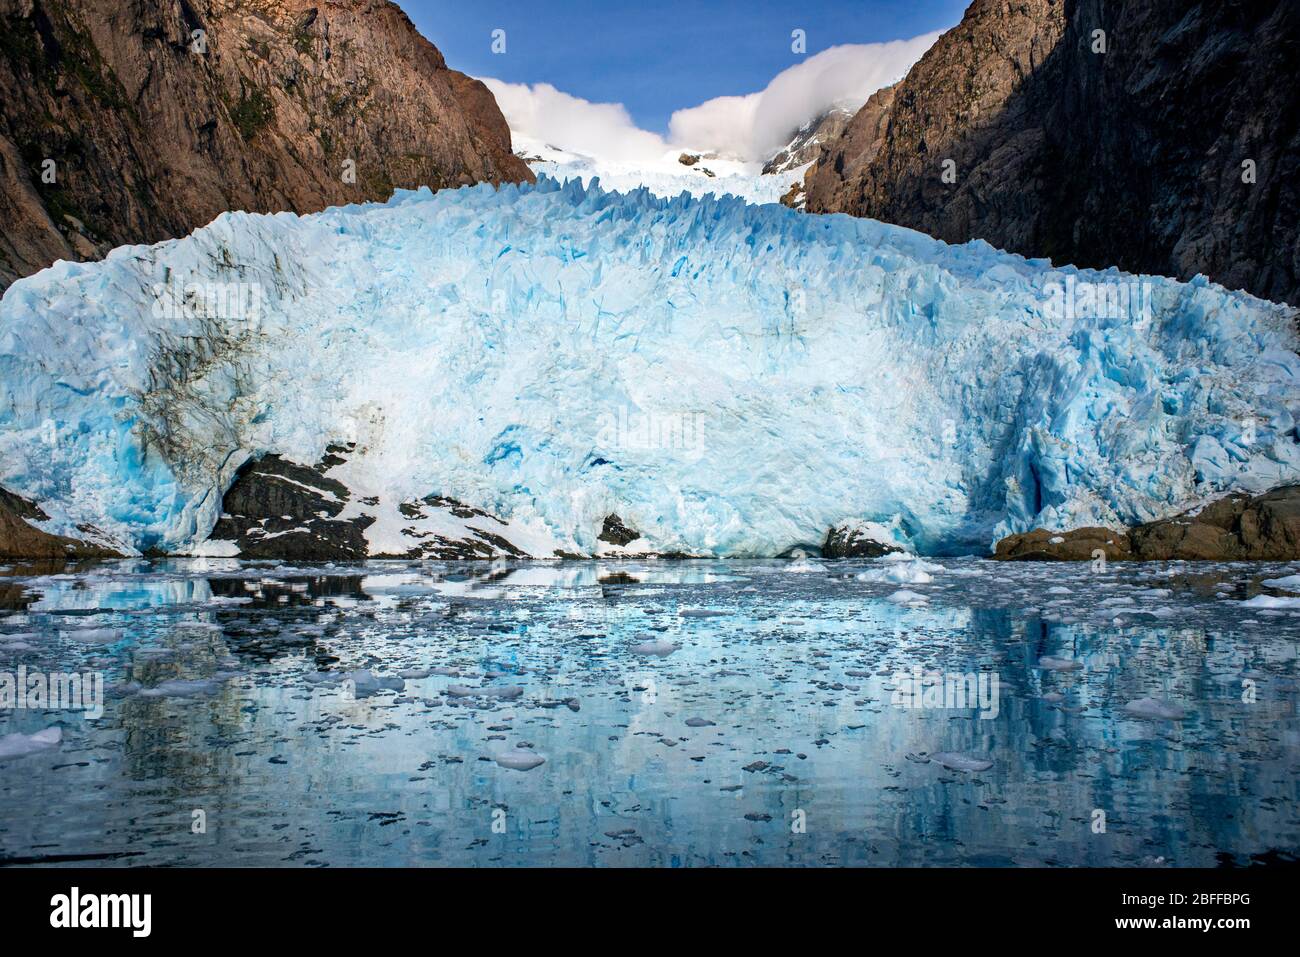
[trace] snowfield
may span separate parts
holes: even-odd
[[[643,186],[656,196],[672,198],[684,192],[696,197],[731,195],[754,204],[778,203],[795,184],[801,184],[811,162],[778,174],[762,174],[763,162],[748,162],[711,156],[706,152],[674,149],[655,160],[620,161],[563,149],[515,133],[512,138],[515,152],[526,159],[535,174],[560,181],[579,179],[586,186],[596,178],[604,189],[628,193]],[[692,166],[683,165],[679,159],[684,153],[700,157]]]
[[[1168,514],[1235,488],[1256,491],[1300,479],[1300,347],[1289,310],[1208,284],[1064,269],[996,251],[981,241],[953,247],[909,230],[843,216],[812,216],[732,198],[659,197],[644,189],[622,194],[544,178],[537,186],[400,192],[388,203],[334,208],[315,215],[226,213],[185,239],[114,250],[103,263],[61,263],[12,285],[0,303],[0,485],[41,502],[49,530],[73,534],[86,522],[132,548],[198,549],[218,517],[222,493],[243,461],[270,451],[309,465],[333,442],[356,442],[345,483],[400,502],[438,493],[493,512],[564,548],[591,553],[604,516],[616,512],[659,550],[771,556],[797,544],[819,543],[830,525],[850,519],[890,526],[919,553],[981,551],[1009,531],[1134,522]],[[1097,310],[1093,294],[1125,298]]]

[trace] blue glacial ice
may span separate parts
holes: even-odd
[[[397,503],[439,493],[493,512],[555,547],[590,553],[605,515],[615,511],[656,549],[755,557],[818,541],[832,523],[878,522],[920,553],[980,551],[1011,530],[1130,523],[1168,514],[1236,488],[1255,492],[1300,478],[1300,346],[1289,310],[1210,284],[1065,268],[1000,252],[979,241],[954,247],[906,229],[842,216],[814,216],[728,197],[666,198],[543,179],[535,186],[399,192],[387,203],[332,208],[316,215],[226,213],[185,239],[116,249],[102,263],[61,263],[12,285],[0,303],[0,484],[42,503],[50,530],[73,534],[85,522],[130,548],[197,549],[219,515],[221,497],[242,462],[271,451],[310,464],[333,442],[356,442],[346,484]]]

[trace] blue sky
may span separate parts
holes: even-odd
[[[478,76],[490,76],[516,83],[547,82],[566,92],[595,102],[622,102],[641,128],[663,133],[671,112],[719,96],[760,91],[778,72],[804,59],[791,52],[791,30],[806,30],[808,56],[835,45],[909,38],[956,24],[969,0],[645,0],[636,3],[625,0],[397,0],[424,34],[437,45],[453,68]],[[493,54],[490,48],[493,29],[506,30],[506,54]]]

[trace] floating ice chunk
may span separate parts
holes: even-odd
[[[927,597],[923,594],[905,589],[900,589],[887,597],[887,601],[898,604],[903,604],[924,603],[928,601]]]
[[[171,679],[161,682],[154,687],[141,689],[138,693],[140,697],[193,697],[209,695],[216,692],[221,687],[222,681],[216,678],[208,679]]]
[[[715,726],[715,723],[707,719],[696,717],[692,717],[685,720],[686,726],[694,728],[707,727]]]
[[[826,566],[806,556],[801,555],[786,565],[782,571],[786,573],[813,573],[826,571]]]
[[[950,770],[977,772],[988,770],[993,767],[993,761],[965,754],[954,752],[940,752],[929,755],[932,761]]]
[[[5,760],[22,757],[58,746],[62,739],[62,729],[58,726],[53,726],[30,735],[14,733],[0,737],[0,760]]]
[[[483,688],[472,688],[461,685],[452,685],[447,687],[446,694],[452,697],[493,697],[512,700],[523,695],[524,689],[518,686],[503,686]]]
[[[412,668],[403,670],[398,672],[399,677],[406,680],[421,680],[429,677],[432,673],[432,669],[427,668],[421,669]]]
[[[1277,596],[1264,595],[1260,594],[1239,603],[1242,607],[1256,609],[1283,609],[1300,608],[1300,597]]]
[[[664,657],[672,654],[680,647],[666,639],[655,639],[635,644],[629,649],[633,655],[654,656]]]
[[[382,690],[390,690],[398,692],[405,690],[405,683],[403,679],[397,676],[378,676],[365,669],[360,669],[348,673],[343,676],[343,681],[350,684],[353,695],[359,699],[369,697]]]
[[[87,644],[111,644],[121,639],[123,633],[121,629],[109,628],[83,628],[59,632],[62,637]]]
[[[1186,710],[1173,702],[1152,698],[1141,698],[1130,702],[1123,706],[1122,711],[1134,717],[1158,719],[1177,721],[1186,718]]]
[[[496,754],[493,758],[499,766],[517,771],[528,771],[546,762],[544,757],[530,750],[518,748]]]
[[[1070,671],[1079,670],[1084,667],[1082,662],[1073,659],[1069,659],[1055,656],[1041,656],[1038,662],[1038,667],[1046,670],[1059,671]]]
[[[934,581],[934,574],[945,571],[941,565],[926,562],[918,558],[895,553],[880,560],[881,567],[872,568],[857,575],[857,580],[861,582],[889,582],[903,584],[927,584]]]
[[[1300,574],[1280,578],[1263,580],[1263,585],[1284,590],[1300,592]]]
[[[724,610],[687,608],[678,610],[679,617],[693,617],[700,618],[725,616],[732,613]]]

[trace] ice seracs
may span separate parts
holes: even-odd
[[[401,505],[445,498],[488,513],[539,544],[517,549],[535,557],[597,554],[605,516],[618,515],[648,552],[770,557],[821,538],[846,517],[898,530],[916,553],[983,551],[1002,535],[1035,527],[1125,526],[1194,505],[1229,489],[1261,490],[1300,479],[1300,446],[1294,439],[1300,344],[1288,310],[1207,283],[1140,277],[1150,288],[1149,320],[1062,316],[1048,308],[1046,289],[1067,274],[1095,284],[1133,280],[1115,271],[1080,271],[1000,253],[980,241],[954,247],[899,227],[723,198],[662,197],[542,179],[536,186],[400,192],[388,203],[343,207],[308,216],[228,213],[183,240],[117,249],[102,263],[61,263],[12,285],[0,303],[0,485],[40,504],[44,530],[72,535],[89,523],[128,551],[201,552],[222,515],[222,499],[243,466],[271,454],[311,467],[335,444],[356,450],[331,475],[353,491],[339,520],[372,517],[365,539],[402,528]],[[261,290],[255,316],[159,308],[159,286],[254,284]]]

